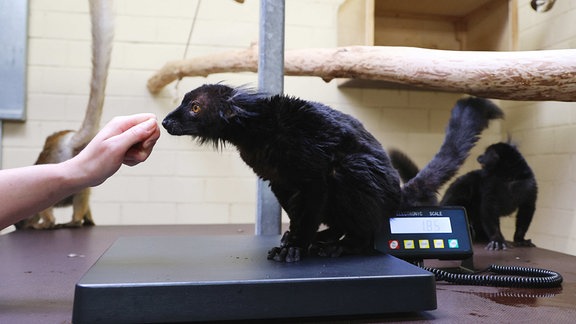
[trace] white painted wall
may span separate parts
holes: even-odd
[[[233,146],[217,153],[210,147],[200,147],[189,138],[169,136],[164,130],[154,152],[147,162],[134,168],[123,167],[115,176],[93,190],[92,207],[96,224],[178,224],[201,223],[254,223],[256,204],[256,178],[240,159]],[[79,128],[87,101],[90,72],[90,38],[87,0],[30,0],[28,76],[28,120],[24,123],[4,123],[2,166],[8,168],[33,164],[47,136],[55,131]],[[257,85],[257,74],[248,73],[211,75],[207,78],[186,78],[177,86],[170,84],[156,97],[146,90],[146,80],[167,61],[183,58],[197,2],[192,0],[114,0],[116,15],[116,34],[103,120],[108,122],[113,116],[144,112],[154,112],[160,120],[174,108],[185,92],[204,83],[223,81],[231,85]],[[500,102],[507,112],[507,121],[493,123],[473,153],[462,172],[477,168],[475,157],[488,145],[512,135],[534,169],[541,187],[537,213],[528,235],[539,246],[576,255],[576,208],[573,197],[576,193],[576,104],[548,102],[531,103],[517,102]],[[431,158],[441,144],[450,109],[460,95],[434,92],[365,89],[339,89],[335,82],[326,83],[314,77],[286,77],[285,93],[322,102],[359,118],[386,147],[400,147],[422,166]],[[187,58],[236,49],[243,49],[258,40],[259,0],[246,0],[243,5],[230,0],[203,0],[189,46]],[[340,0],[286,0],[286,48],[335,47],[337,34],[336,13]],[[576,48],[576,32],[571,23],[576,17],[576,2],[559,0],[551,12],[541,14],[531,11],[528,1],[520,1],[519,15],[520,49]],[[512,239],[513,218],[503,221],[506,238]],[[59,209],[58,218],[69,220],[70,209]]]

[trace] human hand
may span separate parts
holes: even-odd
[[[73,159],[68,161],[76,164],[87,179],[87,186],[95,186],[100,184],[117,171],[122,164],[133,166],[145,161],[151,153],[154,146],[160,135],[160,132],[155,115],[146,113],[127,116],[119,116],[112,119],[109,123],[105,125],[89,144]]]

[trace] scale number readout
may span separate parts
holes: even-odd
[[[430,233],[452,233],[452,227],[449,217],[397,217],[389,219],[391,234],[407,234]]]

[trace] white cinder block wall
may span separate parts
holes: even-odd
[[[576,255],[576,180],[576,103],[546,102],[506,102],[501,104],[506,108],[507,117],[502,129],[511,135],[514,140],[519,143],[519,147],[534,170],[539,184],[539,195],[536,214],[527,237],[531,239],[540,247]],[[576,17],[576,1],[557,1],[552,10],[546,13],[536,13],[530,8],[529,1],[519,1],[519,50],[536,50],[576,48],[576,32],[574,21]],[[511,239],[514,227],[514,218],[504,220],[505,236]]]
[[[197,4],[194,0],[114,0],[116,16],[116,33],[104,112],[103,124],[114,116],[150,111],[161,119],[175,107],[185,92],[204,83],[223,81],[231,85],[257,85],[257,77],[254,73],[223,74],[183,79],[178,86],[170,84],[159,95],[153,96],[146,89],[146,80],[167,61],[189,57],[245,48],[258,40],[259,0],[246,0],[243,5],[231,0],[202,0],[187,50],[188,39]],[[202,223],[253,223],[256,207],[256,178],[240,159],[233,146],[216,153],[211,147],[201,147],[187,137],[173,137],[164,132],[148,162],[133,168],[124,167],[113,177],[93,190],[92,207],[96,224],[179,224]],[[90,74],[90,38],[87,0],[30,0],[27,115],[26,123],[4,123],[2,167],[9,168],[33,164],[47,136],[54,131],[77,128],[82,120],[87,99]],[[572,193],[576,192],[573,173],[575,145],[569,140],[574,128],[575,112],[573,104],[500,102],[509,116],[505,123],[493,123],[471,156],[476,157],[484,147],[505,137],[508,131],[519,141],[541,184],[541,192],[537,214],[529,235],[540,246],[576,254],[576,244],[568,238],[576,231]],[[285,77],[285,93],[324,103],[357,117],[385,146],[402,148],[422,166],[431,158],[441,143],[451,107],[461,95],[433,92],[363,89],[339,89],[335,82],[326,83],[313,77]],[[286,48],[335,47],[337,35],[336,15],[340,0],[288,0],[286,4]],[[567,26],[576,13],[571,2],[559,2],[552,12],[544,15],[531,12],[523,2],[520,9],[521,49],[574,47],[576,39]],[[71,209],[58,209],[58,218],[63,221],[69,220]],[[462,172],[477,168],[475,161],[470,158]],[[504,222],[505,231],[510,231],[511,222]]]
[[[209,147],[200,147],[189,138],[171,137],[164,131],[154,153],[146,163],[134,168],[124,168],[115,176],[93,191],[92,204],[95,221],[100,224],[246,223],[255,221],[256,178],[240,159],[232,147],[216,153]],[[3,140],[3,167],[7,168],[33,164],[46,136],[57,130],[74,129],[80,125],[86,104],[90,71],[90,39],[87,1],[69,0],[30,0],[28,78],[28,114],[26,123],[5,123]],[[257,75],[250,73],[213,75],[207,78],[186,78],[177,86],[170,84],[157,96],[150,95],[145,87],[147,79],[167,61],[183,58],[198,1],[182,0],[115,0],[116,30],[103,122],[110,120],[113,116],[142,112],[154,112],[161,121],[186,91],[206,82],[224,81],[232,85],[257,85]],[[317,78],[289,77],[285,80],[285,93],[325,103],[358,117],[387,146],[401,147],[422,165],[433,155],[443,138],[443,129],[454,101],[461,96],[454,94],[381,90],[338,89],[335,82],[326,83]],[[243,5],[230,0],[201,1],[186,57],[198,56],[245,48],[258,39],[259,0],[247,0]],[[286,48],[336,47],[336,14],[340,0],[291,0],[286,2]],[[499,139],[500,131],[497,123],[486,137]],[[58,217],[63,221],[69,218],[70,209],[58,209]]]
[[[201,2],[188,48],[188,38],[198,2],[190,0],[115,0],[116,26],[114,46],[103,119],[103,124],[114,116],[142,112],[153,112],[161,119],[172,110],[185,92],[203,83],[223,81],[232,85],[257,85],[257,75],[252,73],[213,75],[207,78],[186,78],[177,86],[170,84],[158,96],[152,96],[145,87],[147,79],[167,61],[187,57],[199,56],[247,47],[258,40],[259,0],[247,0],[243,5],[230,0],[213,0]],[[164,131],[154,153],[146,163],[134,168],[124,168],[115,176],[93,191],[92,208],[97,224],[247,223],[255,220],[256,178],[239,158],[233,147],[215,153],[211,147],[200,147],[189,138],[171,137]],[[25,123],[5,123],[3,140],[3,168],[9,168],[33,164],[47,135],[59,130],[77,128],[82,120],[87,99],[90,74],[90,28],[87,0],[30,0],[27,119]],[[326,83],[317,78],[289,77],[285,80],[285,93],[329,104],[358,117],[385,145],[405,148],[422,165],[440,144],[450,107],[460,95],[420,92],[348,89],[339,90],[334,82]],[[336,14],[340,0],[291,0],[286,2],[286,48],[336,47]],[[68,209],[58,209],[58,217],[64,222],[72,212]]]

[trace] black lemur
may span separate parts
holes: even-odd
[[[472,171],[457,178],[447,189],[439,204],[446,206],[464,206],[467,212],[473,237],[476,242],[488,242],[486,248],[490,250],[506,249],[506,243],[500,229],[499,218],[512,213],[517,210],[516,219],[516,227],[513,240],[513,246],[535,246],[525,236],[534,215],[537,196],[537,183],[530,167],[516,147],[509,143],[497,143],[488,146],[484,153],[476,159],[481,164],[481,169]],[[391,150],[390,154],[394,165],[403,170],[399,173],[409,179],[417,173],[417,168],[406,156],[399,152]]]
[[[289,230],[282,237],[280,246],[269,250],[268,259],[289,262],[297,261],[312,250],[320,255],[335,256],[346,254],[366,253],[372,250],[373,234],[380,230],[380,226],[400,208],[426,199],[456,172],[490,119],[502,117],[500,109],[486,100],[475,98],[461,99],[453,109],[446,140],[436,158],[445,161],[433,161],[412,181],[422,187],[407,187],[402,191],[398,174],[380,143],[354,118],[322,104],[284,95],[271,96],[244,88],[234,88],[221,84],[202,85],[186,94],[180,106],[166,116],[162,124],[171,135],[191,135],[203,143],[213,144],[217,148],[226,143],[236,146],[242,158],[260,178],[269,180],[271,189],[290,218]],[[318,232],[320,224],[326,225],[326,229]],[[437,175],[425,179],[421,176]]]

